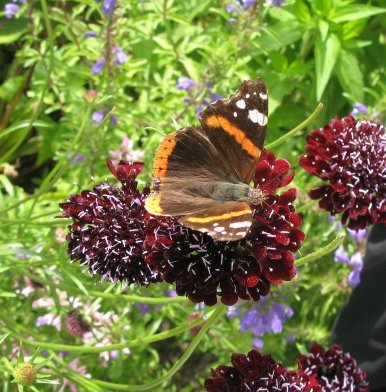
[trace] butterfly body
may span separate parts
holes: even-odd
[[[145,202],[146,209],[154,215],[184,216],[178,220],[182,225],[210,234],[215,240],[226,241],[240,240],[245,237],[252,223],[253,214],[251,206],[262,203],[266,199],[262,190],[250,186],[262,150],[267,123],[268,105],[266,86],[261,79],[257,79],[243,82],[237,91],[227,99],[217,101],[205,108],[201,114],[201,127],[189,127],[166,136],[156,151],[154,163],[154,190]]]

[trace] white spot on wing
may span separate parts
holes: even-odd
[[[237,117],[237,112],[236,111],[233,113],[234,117]]]
[[[225,228],[221,226],[217,226],[219,227],[215,227],[214,230],[214,231],[218,232],[222,232]]]
[[[244,237],[246,233],[245,231],[241,231],[243,232],[239,232],[235,233],[236,236],[240,236]]]
[[[251,224],[250,221],[245,221],[243,222],[235,222],[230,224],[229,226],[232,228],[237,228],[250,227]]]
[[[264,100],[267,100],[268,97],[267,94],[261,93],[259,93],[260,98]]]
[[[218,223],[214,222],[216,223],[213,223],[213,226],[218,226]]]
[[[236,106],[241,109],[245,109],[246,105],[244,100],[242,99],[236,102]]]
[[[250,94],[246,94],[246,95],[247,100],[250,96]]]
[[[267,116],[266,116],[262,113],[261,113],[256,109],[254,109],[249,111],[248,117],[253,123],[257,123],[262,126],[265,126],[267,123]]]

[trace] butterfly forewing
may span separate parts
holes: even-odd
[[[201,121],[204,131],[215,148],[220,151],[225,163],[236,173],[240,181],[249,184],[251,180],[263,147],[268,119],[268,98],[266,86],[260,78],[252,81],[244,81],[240,86],[238,90],[227,99],[218,101],[205,108],[201,114]]]

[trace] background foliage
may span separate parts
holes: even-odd
[[[40,372],[60,385],[39,385],[38,390],[62,390],[65,377],[81,390],[113,390],[121,387],[102,383],[143,384],[162,376],[183,353],[193,333],[185,331],[167,340],[104,353],[88,353],[81,338],[68,335],[65,326],[65,315],[75,306],[90,325],[96,340],[106,346],[166,331],[194,320],[194,315],[208,312],[184,300],[166,297],[167,284],[147,288],[111,286],[87,275],[79,265],[70,264],[63,239],[68,221],[54,217],[60,215],[58,203],[108,176],[105,159],[118,149],[125,134],[134,142],[133,148],[144,152],[145,170],[140,179],[143,184],[151,179],[152,156],[163,135],[197,121],[196,112],[216,95],[227,96],[245,79],[261,76],[269,88],[269,122],[267,143],[272,142],[308,117],[322,100],[325,110],[308,129],[275,148],[276,155],[290,161],[296,171],[295,184],[298,190],[298,204],[304,220],[302,229],[307,234],[301,254],[310,253],[332,240],[336,226],[305,195],[315,181],[297,166],[298,155],[303,152],[306,131],[322,126],[333,117],[347,115],[356,103],[365,103],[370,116],[384,119],[386,103],[385,62],[381,55],[385,48],[386,21],[382,1],[302,0],[272,4],[261,1],[244,10],[243,3],[231,2],[236,11],[230,12],[228,3],[220,0],[180,1],[172,0],[116,1],[114,12],[108,15],[95,0],[64,1],[28,0],[12,18],[0,18],[0,209],[0,272],[0,328],[4,334],[13,332],[3,338],[0,380],[6,390],[13,390],[11,375],[22,337],[32,336],[39,343],[36,348],[25,342],[22,349],[28,359],[37,349],[35,363],[46,361]],[[264,351],[290,366],[298,354],[313,341],[327,343],[333,322],[351,290],[347,283],[348,266],[334,263],[331,254],[300,267],[297,279],[272,291],[270,302],[289,305],[295,314],[284,324],[282,333],[264,335]],[[199,390],[211,367],[228,362],[231,352],[248,352],[255,337],[249,332],[239,333],[240,318],[223,318],[206,334],[184,368],[163,386],[172,391]],[[197,86],[187,90],[177,88],[178,79],[183,76],[193,79]],[[349,236],[345,245],[352,254],[357,250],[358,243]],[[147,307],[136,296],[159,298]],[[99,73],[92,69],[100,58],[107,59]],[[49,347],[44,343],[77,346],[78,350],[59,346]],[[118,46],[125,56],[116,61]],[[102,122],[96,118],[96,111],[106,116]],[[244,312],[254,304],[243,304]],[[86,37],[92,30],[98,37]],[[0,1],[1,9],[7,4]]]

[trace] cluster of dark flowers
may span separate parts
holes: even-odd
[[[82,265],[86,265],[91,273],[101,275],[103,280],[117,281],[145,285],[163,280],[175,285],[177,294],[181,296],[185,295],[195,303],[204,302],[207,306],[216,304],[218,295],[224,304],[233,305],[239,299],[256,301],[269,293],[271,284],[279,284],[296,276],[293,253],[299,249],[304,238],[303,232],[299,230],[301,219],[296,213],[292,203],[297,195],[295,189],[288,189],[280,195],[276,194],[277,189],[287,185],[292,181],[294,175],[287,160],[276,158],[272,152],[264,152],[256,170],[254,182],[267,196],[265,204],[254,206],[254,223],[250,232],[242,241],[216,242],[207,234],[195,231],[182,226],[175,217],[153,216],[145,210],[144,203],[150,191],[149,185],[138,191],[136,178],[144,165],[140,163],[121,163],[116,167],[108,160],[109,170],[121,182],[119,187],[105,182],[95,185],[92,191],[84,190],[78,195],[74,195],[61,205],[63,216],[74,219],[67,237],[69,243],[68,250],[73,261],[79,260]]]
[[[222,391],[235,392],[257,391],[264,392],[276,391],[295,392],[369,392],[365,373],[357,367],[355,359],[349,354],[343,352],[341,346],[335,345],[326,351],[319,344],[314,344],[309,355],[301,355],[298,359],[298,370],[292,371],[285,368],[282,364],[277,362],[269,355],[263,355],[257,350],[251,350],[246,356],[242,354],[233,354],[231,360],[232,366],[222,365],[211,371],[211,377],[205,380],[205,389],[210,392],[218,392]]]
[[[357,120],[349,115],[341,120],[335,118],[321,130],[316,129],[307,137],[306,154],[300,157],[299,162],[304,169],[323,180],[329,184],[317,186],[310,190],[309,195],[312,199],[320,199],[319,206],[333,215],[342,213],[341,220],[343,224],[347,224],[349,228],[355,230],[364,229],[370,225],[381,222],[386,224],[386,137],[383,125],[367,119]]]

